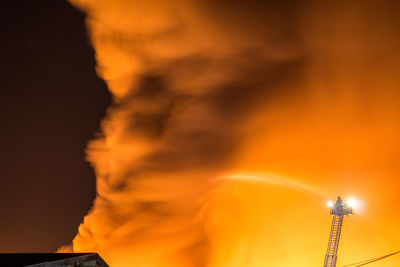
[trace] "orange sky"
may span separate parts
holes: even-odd
[[[96,170],[98,196],[91,211],[85,218],[73,243],[74,251],[97,251],[113,266],[208,266],[212,267],[259,266],[322,266],[330,228],[329,209],[324,205],[327,199],[335,200],[337,195],[357,197],[361,203],[355,215],[345,219],[339,251],[339,266],[382,255],[398,250],[400,215],[396,212],[399,201],[399,95],[399,21],[393,7],[398,4],[393,1],[300,1],[296,4],[277,1],[261,4],[256,1],[188,1],[177,2],[128,0],[70,0],[86,12],[90,37],[96,52],[98,74],[106,81],[116,100],[102,124],[103,135],[88,145],[88,158]],[[267,179],[254,181],[247,179],[225,179],[237,173],[259,174]],[[373,266],[400,266],[400,256],[393,256]]]

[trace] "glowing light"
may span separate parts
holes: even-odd
[[[357,201],[353,198],[348,198],[346,201],[346,203],[348,206],[353,208],[354,207],[357,205]]]
[[[325,204],[329,207],[333,207],[334,203],[331,201],[329,201]]]

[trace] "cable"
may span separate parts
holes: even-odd
[[[369,264],[377,261],[388,257],[396,254],[400,253],[400,251],[398,251],[393,253],[392,253],[382,256],[370,259],[355,263],[343,266],[344,267],[352,266],[356,267],[363,266],[367,264]]]
[[[361,264],[368,263],[372,261],[378,260],[382,258],[383,257],[385,256],[381,256],[379,257],[378,257],[366,260],[351,264],[345,265],[342,267],[346,267],[353,266]]]
[[[382,256],[370,259],[355,263],[347,265],[342,266],[345,267],[347,267],[352,266],[357,267],[366,265],[380,260],[391,256],[396,254],[400,253],[400,251],[398,251]]]

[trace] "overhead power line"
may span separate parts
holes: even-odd
[[[398,251],[382,256],[370,259],[355,263],[342,266],[344,267],[348,267],[352,266],[357,267],[363,266],[369,264],[383,259],[394,255],[400,253],[400,251]]]

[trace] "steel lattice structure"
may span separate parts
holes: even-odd
[[[340,197],[338,197],[337,201],[332,207],[330,213],[333,217],[329,239],[327,251],[324,264],[324,267],[336,267],[337,258],[337,254],[339,243],[340,237],[343,221],[344,216],[346,215],[352,214],[352,208],[344,204]]]

